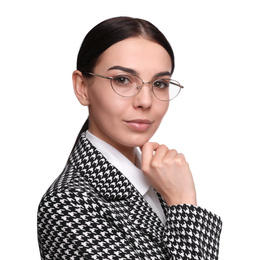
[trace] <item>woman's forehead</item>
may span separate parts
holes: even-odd
[[[113,45],[106,50],[101,56],[95,68],[96,69],[104,70],[101,72],[105,72],[114,66],[117,70],[120,67],[128,68],[134,71],[139,74],[143,71],[153,71],[154,73],[158,73],[162,71],[171,71],[172,66],[172,62],[170,57],[167,51],[159,44],[149,40],[139,37],[132,37],[119,42]]]

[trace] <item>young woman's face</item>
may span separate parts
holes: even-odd
[[[169,103],[158,100],[154,95],[149,84],[145,84],[141,90],[136,96],[128,97],[123,97],[116,94],[111,87],[110,80],[94,76],[88,80],[87,93],[89,104],[89,131],[96,136],[107,142],[117,149],[121,151],[129,148],[138,147],[149,141],[158,128],[168,108]],[[125,71],[133,70],[144,82],[149,82],[154,80],[156,74],[163,73],[170,73],[172,64],[170,56],[162,46],[154,42],[138,37],[133,37],[119,42],[113,45],[103,53],[94,69],[93,73],[111,77],[117,74],[122,73],[131,74]]]

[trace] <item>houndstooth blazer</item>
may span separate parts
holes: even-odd
[[[163,209],[166,217],[165,227],[161,222],[156,214],[128,179],[112,165],[106,159],[89,141],[83,133],[75,147],[64,170],[51,186],[41,200],[38,211],[38,237],[41,259],[61,260],[106,259],[165,259],[182,260],[186,259],[211,260],[218,259],[219,243],[221,228],[221,221],[219,217],[199,207],[188,205],[167,206],[162,197],[158,194]]]

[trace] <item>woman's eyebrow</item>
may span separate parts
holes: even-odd
[[[122,70],[123,71],[131,74],[138,75],[138,73],[134,70],[133,69],[124,67],[117,65],[118,66],[114,66],[108,69],[108,71],[111,70]]]
[[[168,71],[164,71],[166,72],[161,72],[154,75],[154,78],[165,76],[171,76],[171,73]]]
[[[129,73],[134,75],[138,75],[140,74],[136,71],[130,68],[128,68],[121,66],[117,65],[115,66],[114,66],[108,69],[108,71],[111,70],[121,70],[127,73]],[[156,78],[164,76],[171,76],[171,73],[168,71],[163,71],[165,72],[161,72],[154,75],[153,78]]]

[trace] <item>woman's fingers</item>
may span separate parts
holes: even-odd
[[[147,142],[141,147],[140,148],[142,152],[142,170],[145,171],[146,171],[146,168],[149,172],[150,164],[150,163],[154,155],[154,153],[160,145],[158,143],[152,142]]]

